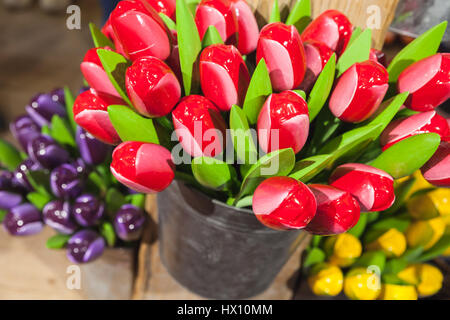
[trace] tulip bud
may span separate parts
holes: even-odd
[[[407,247],[406,239],[403,233],[394,228],[391,228],[382,234],[376,239],[367,245],[366,248],[369,250],[381,250],[385,253],[387,257],[391,258],[396,257],[400,257],[405,251]]]
[[[25,151],[27,150],[27,146],[29,142],[35,138],[40,135],[40,129],[38,125],[32,120],[32,118],[26,115],[24,115],[17,118],[12,122],[10,124],[10,130],[14,137],[20,144]]]
[[[355,64],[341,75],[331,96],[329,106],[332,113],[342,121],[358,123],[368,119],[377,110],[383,99],[389,87],[388,83],[389,77],[387,70],[380,64],[369,60],[364,62]]]
[[[440,145],[435,153],[431,158],[421,169],[424,178],[430,183],[436,186],[443,187],[450,187],[450,142],[442,141]]]
[[[322,43],[314,40],[309,41],[304,43],[305,56],[306,62],[306,71],[305,76],[300,88],[305,91],[309,91],[312,87],[316,81],[319,75],[333,54],[334,53],[329,47]]]
[[[259,34],[259,30],[257,22],[254,13],[245,0],[231,0],[232,6],[236,11],[236,17],[238,24],[239,35],[238,36],[238,48],[242,55],[247,55],[256,50]]]
[[[130,188],[142,193],[156,193],[161,191],[168,187],[174,178],[175,167],[173,163],[171,154],[168,150],[161,146],[156,144],[129,141],[121,144],[114,150],[112,162],[110,167],[112,173],[119,182]]]
[[[47,169],[51,169],[68,161],[69,161],[70,156],[68,152],[51,138],[45,135],[41,135],[29,142],[27,149],[29,157],[34,161],[39,164],[43,167]]]
[[[195,21],[201,40],[203,38],[209,26],[214,26],[220,35],[224,43],[229,44],[236,44],[237,38],[238,25],[236,13],[231,0],[202,0],[197,7],[195,17]]]
[[[142,209],[130,204],[127,204],[122,206],[116,214],[114,221],[114,225],[117,236],[121,239],[125,241],[134,241],[138,240],[141,236],[146,219],[145,218],[145,214]]]
[[[77,227],[71,216],[70,211],[70,204],[61,200],[55,200],[48,203],[43,209],[43,217],[45,224],[49,226],[55,230],[63,234],[71,234],[76,231]]]
[[[104,204],[99,201],[95,196],[88,194],[84,194],[77,198],[72,206],[71,212],[77,223],[84,227],[88,227],[97,225],[99,221],[103,216],[105,211]]]
[[[441,238],[444,234],[446,226],[445,220],[441,217],[437,217],[432,219],[415,221],[411,223],[405,233],[406,239],[407,239],[408,247],[414,248],[420,246],[427,250],[434,246]]]
[[[165,15],[169,17],[173,20],[175,21],[176,4],[176,0],[143,0],[148,3],[149,3],[156,12],[165,14]]]
[[[370,272],[365,268],[355,268],[348,272],[344,280],[344,292],[347,297],[352,300],[376,300],[380,293],[381,289],[374,280],[380,283],[380,276]],[[372,283],[375,285],[370,286]]]
[[[215,44],[204,49],[200,57],[200,79],[202,90],[206,98],[212,101],[221,111],[229,111],[234,104],[241,105],[243,104],[250,80],[250,75],[243,59],[238,50],[233,46],[229,46],[221,44]]]
[[[380,63],[382,65],[386,68],[388,67],[385,53],[379,50],[372,48],[370,51],[369,60]]]
[[[109,105],[123,105],[124,103],[122,100],[116,97],[97,92],[93,89],[91,89],[81,94],[76,98],[73,109],[75,122],[81,127],[90,133],[95,137],[105,143],[112,144],[116,144],[120,143],[120,139],[109,118],[107,110]]]
[[[306,142],[309,132],[309,120],[308,107],[306,101],[299,95],[292,91],[285,91],[285,92],[270,95],[264,104],[259,115],[257,124],[259,144],[262,150],[267,153],[286,148],[292,148],[295,153],[300,152]]]
[[[9,210],[4,219],[3,224],[7,232],[12,235],[19,236],[33,235],[41,231],[43,227],[43,224],[41,220],[41,215],[38,209],[32,205],[28,203],[17,206]]]
[[[281,91],[294,89],[300,86],[304,78],[306,70],[306,61],[304,48],[299,34],[297,30],[294,26],[288,26],[282,23],[276,22],[265,26],[261,31],[258,42],[257,49],[257,62],[264,58],[268,68],[273,88],[277,91]]]
[[[63,88],[55,88],[50,92],[50,96],[51,96],[53,101],[57,102],[62,105],[65,106],[65,92]]]
[[[152,117],[161,117],[167,115],[177,103],[181,96],[181,88],[177,78],[171,69],[162,61],[154,57],[144,57],[134,61],[132,66],[127,69],[125,82],[128,94],[134,106],[138,112],[145,116]]]
[[[89,85],[91,87],[97,91],[110,95],[120,97],[119,93],[117,91],[114,87],[105,71],[97,53],[97,49],[102,49],[112,51],[112,49],[108,47],[102,48],[93,48],[88,50],[80,66],[82,74]]]
[[[324,244],[324,250],[328,253],[329,257],[329,262],[340,267],[347,267],[351,265],[361,256],[362,252],[362,246],[360,240],[356,237],[351,234],[347,233],[343,233],[336,236],[327,237]]]
[[[309,188],[301,182],[289,177],[272,177],[262,182],[255,191],[253,198],[253,210],[258,220],[266,226],[278,230],[302,229],[313,219],[317,208],[316,201],[313,194]]]
[[[113,42],[115,47],[115,51],[123,56],[127,56],[123,49],[122,45],[115,34],[111,24],[111,16],[109,16],[109,17],[102,29],[102,33],[109,39]]]
[[[104,239],[95,232],[91,230],[83,230],[78,232],[69,239],[67,246],[67,255],[68,259],[74,263],[85,263],[90,262],[101,256],[103,252],[105,247],[105,243]]]
[[[317,204],[317,211],[312,221],[306,226],[305,230],[316,235],[330,235],[343,233],[355,226],[359,219],[360,215],[360,209],[357,201],[347,192],[338,189],[331,186],[314,184],[309,186],[315,197]]]
[[[42,167],[37,163],[31,159],[30,158],[25,160],[18,166],[14,172],[13,184],[16,188],[20,189],[25,192],[28,192],[33,190],[33,189],[27,178],[27,173],[31,171],[36,171],[42,169]]]
[[[308,279],[308,283],[311,290],[315,295],[322,296],[336,296],[342,291],[343,285],[343,274],[340,268],[336,266],[324,263],[320,263],[313,266],[311,270]]]
[[[404,70],[400,75],[397,83],[399,92],[404,92],[408,91],[410,93],[405,103],[407,108],[417,111],[430,111],[443,103],[450,98],[450,53],[438,53],[438,54],[428,57],[413,64]]]
[[[82,192],[83,188],[83,183],[77,170],[73,165],[69,164],[63,164],[52,171],[50,177],[50,184],[52,191],[56,197],[63,198],[75,198]]]
[[[143,1],[121,1],[110,15],[110,22],[116,36],[127,56],[133,61],[141,57],[148,56],[153,56],[163,60],[169,57],[171,50],[171,40],[166,27],[156,11],[147,3]]]
[[[417,292],[415,287],[410,285],[383,284],[381,292],[379,298],[381,300],[417,300],[418,298]]]
[[[390,175],[381,170],[364,164],[350,163],[338,167],[332,174],[329,181],[330,185],[342,190],[349,192],[358,202],[362,212],[382,211],[388,209],[393,203],[395,199],[394,189],[393,185],[394,181]]]
[[[224,144],[226,125],[219,111],[213,103],[203,96],[191,95],[182,99],[172,113],[173,122],[177,136],[184,150],[194,157],[202,157],[200,156],[214,157],[222,152],[224,148]]]
[[[76,142],[82,158],[85,162],[91,165],[97,165],[103,163],[107,157],[111,149],[109,145],[107,145],[95,138],[89,133],[84,130],[80,127],[78,127],[76,133]]]
[[[33,119],[35,123],[41,127],[45,125],[50,125],[52,117],[56,114],[61,117],[66,117],[66,113],[65,109],[63,105],[57,101],[54,101],[51,94],[37,94],[25,108],[29,116]]]
[[[346,16],[337,10],[327,10],[311,22],[303,32],[301,36],[303,41],[315,40],[323,43],[326,45],[340,56],[346,49],[351,37],[353,26]]]
[[[380,138],[380,142],[383,147],[383,151],[396,143],[411,136],[424,133],[436,133],[443,137],[450,136],[450,130],[448,125],[446,119],[439,115],[434,111],[430,111],[426,112],[420,113],[411,116],[393,121],[388,126],[383,132]]]
[[[442,287],[443,282],[444,278],[442,273],[439,269],[432,265],[428,264],[414,264],[407,267],[403,270],[399,272],[397,276],[402,280],[411,285],[415,286],[420,297],[426,297],[431,296],[437,293]]]

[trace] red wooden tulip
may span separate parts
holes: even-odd
[[[164,23],[161,19],[158,14],[148,3],[139,1],[121,1],[116,8],[111,14],[110,19],[112,27],[117,38],[120,42],[126,55],[133,61],[141,57],[148,56],[154,56],[164,61],[170,55],[171,49],[171,42],[170,35]]]
[[[255,191],[253,198],[253,210],[258,220],[266,226],[278,230],[301,229],[308,225],[315,215],[317,207],[315,197],[309,188],[301,182],[289,177],[272,177],[261,183]]]
[[[98,139],[109,144],[116,144],[120,143],[120,139],[111,122],[110,121],[107,110],[109,105],[122,105],[125,103],[119,98],[97,92],[93,89],[91,89],[79,95],[76,100],[73,107],[74,119],[77,124]]]
[[[257,22],[255,16],[253,12],[245,0],[232,0],[232,7],[236,10],[239,34],[238,39],[238,48],[242,55],[246,55],[256,50],[259,34],[259,30]]]
[[[421,170],[424,177],[428,182],[436,186],[441,187],[450,187],[450,142],[442,141],[439,147],[436,152],[430,160],[423,166]]]
[[[345,72],[339,79],[330,99],[329,107],[332,113],[338,118],[343,121],[356,123],[361,122],[369,118],[377,109],[381,103],[388,89],[388,84],[389,76],[387,70],[379,63],[368,60],[364,62],[355,64]]]
[[[131,100],[133,105],[140,114],[150,117],[161,117],[167,115],[177,103],[181,96],[181,88],[177,78],[170,68],[162,61],[155,57],[143,57],[134,61],[131,67],[127,68],[125,81],[127,92]]]
[[[119,182],[132,189],[138,192],[145,193],[154,193],[159,192],[168,187],[174,178],[174,173],[175,169],[170,152],[162,146],[156,144],[128,141],[117,146],[113,153],[113,158],[110,168],[112,173]]]
[[[236,12],[233,7],[231,0],[202,0],[197,7],[195,17],[195,21],[201,40],[203,38],[209,26],[214,26],[219,33],[223,41],[227,44],[236,44],[237,38],[238,23],[237,21]]]
[[[307,139],[309,131],[309,117],[307,104],[301,96],[292,91],[285,91],[281,93],[270,95],[266,101],[259,115],[257,124],[259,144],[264,152],[269,153],[281,149],[292,148],[296,154],[302,149]]]
[[[238,50],[234,46],[230,45],[216,44],[208,47],[204,49],[200,57],[200,78],[202,90],[206,98],[210,99],[221,111],[229,111],[234,103],[242,106],[250,80],[250,76],[244,61]]]
[[[336,52],[339,57],[345,50],[351,38],[353,26],[346,16],[340,12],[335,10],[327,10],[311,22],[301,35],[303,41],[315,40],[324,43],[331,49]]]
[[[450,98],[450,53],[439,53],[417,62],[405,69],[400,75],[398,81],[398,88],[399,92],[404,92],[408,91],[410,94],[405,104],[406,107],[416,111],[428,111],[432,110],[443,103]]]
[[[297,30],[294,26],[288,26],[282,23],[276,22],[265,26],[261,31],[257,46],[257,62],[264,58],[268,68],[273,88],[277,91],[291,90],[297,88],[303,80],[306,70],[306,61],[304,48],[299,34]]]
[[[330,48],[324,44],[320,42],[311,40],[312,41],[305,42],[304,45],[306,61],[306,67],[307,67],[304,79],[301,85],[301,89],[305,91],[309,91],[312,87],[317,79],[319,75],[334,52]]]
[[[114,43],[115,49],[116,52],[124,56],[127,56],[123,49],[122,45],[116,36],[112,27],[111,22],[111,18],[110,16],[101,30],[104,35]]]
[[[443,138],[450,137],[450,130],[446,119],[439,115],[434,111],[427,111],[429,112],[420,113],[394,121],[385,129],[380,138],[380,142],[383,147],[383,151],[396,143],[411,136],[424,133],[431,133],[431,132],[439,134]]]
[[[150,4],[155,11],[159,13],[162,13],[169,17],[173,20],[175,20],[176,2],[176,0],[142,0]]]
[[[172,113],[173,122],[176,134],[184,150],[194,157],[206,156],[210,157],[214,157],[222,152],[225,139],[226,124],[219,111],[213,103],[203,96],[193,95],[183,98],[179,104]]]
[[[350,163],[338,167],[332,174],[329,180],[330,185],[342,190],[349,192],[358,202],[362,212],[381,211],[388,209],[393,203],[395,199],[393,184],[394,180],[389,174],[379,169],[364,164]]]
[[[313,193],[317,203],[317,212],[313,219],[304,230],[316,235],[333,235],[343,233],[355,226],[359,219],[360,215],[360,208],[357,201],[349,193],[328,185],[319,185],[317,184],[308,186]]]
[[[387,62],[385,53],[379,50],[372,48],[370,51],[369,61],[370,60],[380,63],[381,64],[385,67],[387,67]]]
[[[166,62],[168,66],[169,66],[176,76],[179,82],[181,83],[183,82],[179,54],[179,48],[177,38],[177,31],[175,30],[171,30],[173,41],[173,46],[171,54],[165,62]]]
[[[108,46],[103,48],[93,48],[88,50],[80,67],[84,77],[88,83],[90,87],[96,90],[96,91],[116,96],[120,96],[117,91],[112,84],[107,75],[98,56],[97,51],[99,49],[112,50]]]

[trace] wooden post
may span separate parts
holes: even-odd
[[[336,9],[346,14],[351,21],[353,25],[360,27],[364,29],[370,27],[373,31],[373,44],[374,48],[381,49],[383,45],[386,33],[394,17],[399,0],[311,0],[312,8],[312,15],[314,19],[323,12],[329,9]],[[248,0],[253,9],[257,11],[260,16],[266,19],[270,16],[273,0]],[[281,13],[286,12],[286,8],[292,7],[298,0],[278,0]]]

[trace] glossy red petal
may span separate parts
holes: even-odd
[[[173,20],[175,21],[176,1],[177,0],[140,0],[146,2],[150,4],[155,11],[159,13],[162,13],[169,17]]]
[[[238,28],[239,32],[238,37],[238,48],[242,55],[246,55],[256,50],[259,34],[259,30],[257,22],[255,16],[253,12],[245,0],[232,0],[232,5],[236,12],[236,16],[238,24]]]
[[[424,177],[428,182],[436,186],[441,187],[450,187],[450,142],[442,141],[438,149],[431,159],[423,166],[421,170]]]

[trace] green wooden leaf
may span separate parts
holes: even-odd
[[[406,231],[411,222],[411,221],[409,217],[398,216],[400,217],[392,216],[387,216],[387,217],[377,221],[370,225],[370,229],[373,230],[381,230],[386,231],[393,228],[396,229],[402,233]]]
[[[442,255],[450,246],[450,235],[444,235],[434,246],[425,252],[416,259],[417,262],[424,262],[432,260]]]
[[[353,30],[352,35],[347,46],[351,45],[361,34],[363,30],[359,27],[357,27]]]
[[[117,105],[108,106],[108,113],[110,120],[122,141],[136,141],[159,144],[160,141],[152,119],[146,118],[142,116],[125,106]]]
[[[15,170],[17,167],[22,161],[20,154],[20,153],[14,146],[7,142],[1,139],[0,140],[0,166],[2,166],[11,171]]]
[[[235,206],[238,208],[251,207],[252,205],[252,203],[253,195],[250,195],[243,198],[236,202]],[[234,201],[234,198],[231,204],[231,206]]]
[[[385,269],[386,274],[390,274],[395,275],[399,273],[399,272],[403,270],[408,266],[409,262],[401,257],[400,258],[392,259],[386,262]]]
[[[223,41],[219,33],[215,27],[211,25],[212,26],[209,26],[203,38],[202,43],[202,47],[205,48],[211,45],[216,44],[223,44]]]
[[[312,138],[307,150],[306,155],[316,155],[319,149],[323,147],[336,133],[342,124],[342,122],[332,114],[329,108],[322,108],[315,122],[315,126],[314,130],[312,134]]]
[[[73,95],[68,86],[65,86],[64,88],[65,104],[67,116],[73,132],[75,132],[77,127],[77,125],[75,121],[74,120],[73,107],[75,99]]]
[[[71,237],[71,235],[58,234],[49,238],[46,243],[46,247],[49,249],[61,249],[65,247]]]
[[[317,247],[313,247],[307,251],[304,259],[302,264],[304,268],[308,268],[318,263],[324,262],[326,257],[324,251]]]
[[[195,16],[196,10],[197,7],[200,2],[200,0],[186,0],[186,3],[189,9],[194,16]]]
[[[4,219],[8,213],[8,210],[6,210],[0,209],[0,222],[1,224],[4,220]]]
[[[368,215],[365,213],[361,213],[360,218],[357,224],[346,233],[348,233],[353,235],[358,238],[360,238],[364,232],[366,228],[368,221]]]
[[[410,178],[406,180],[399,183],[395,180],[394,185],[395,200],[392,206],[388,209],[383,212],[383,214],[387,215],[392,214],[396,212],[404,205],[406,201],[410,191],[414,185],[416,181],[415,177],[410,177]]]
[[[291,10],[286,21],[286,25],[294,25],[297,29],[300,35],[303,31],[311,21],[311,5],[310,0],[298,0],[294,6]]]
[[[306,93],[302,90],[291,90],[301,96],[305,101],[307,100],[306,97]]]
[[[372,37],[371,39],[372,33],[370,29],[366,29],[355,39],[351,45],[349,45],[339,59],[338,64],[337,62],[338,77],[344,73],[348,69],[356,63],[362,62],[368,60],[370,55],[371,43]]]
[[[398,53],[392,61],[387,69],[389,73],[389,79],[390,83],[396,83],[400,74],[409,66],[414,63],[435,54],[437,51],[440,45],[447,26],[447,21],[445,21],[432,28],[413,41]]]
[[[193,174],[196,179],[201,185],[214,190],[228,190],[232,189],[232,185],[236,180],[236,173],[234,168],[229,164],[220,160],[214,158],[206,157],[198,157],[194,158],[191,164]]]
[[[121,55],[113,51],[101,49],[97,49],[97,53],[104,69],[114,87],[120,95],[123,100],[129,105],[132,106],[131,102],[127,95],[126,91],[125,82],[125,76],[126,70],[130,65],[129,61]]]
[[[244,177],[240,192],[236,198],[236,202],[245,195],[252,194],[258,185],[266,178],[277,176],[286,176],[293,170],[295,163],[295,152],[290,148],[278,150],[268,154],[263,157],[249,169],[246,176]]]
[[[415,248],[410,248],[406,250],[404,254],[403,253],[402,258],[411,263],[413,263],[421,256],[424,251],[424,248],[421,246],[419,246]]]
[[[352,267],[368,267],[374,265],[379,267],[382,273],[384,269],[386,264],[386,256],[384,252],[382,251],[368,251],[370,252],[365,252],[355,263]]]
[[[144,194],[132,194],[126,197],[126,199],[131,202],[131,204],[142,209],[146,208],[145,207],[146,195]]]
[[[113,226],[112,223],[105,221],[100,226],[100,233],[106,241],[107,245],[110,247],[114,247],[115,244],[117,239],[115,231]]]
[[[187,96],[196,91],[198,83],[193,83],[193,68],[202,47],[199,34],[193,17],[191,12],[185,1],[186,0],[177,0],[176,3],[177,31],[181,71],[183,79],[185,95]]]
[[[328,98],[331,92],[333,85],[335,77],[336,65],[336,56],[337,55],[333,54],[323,69],[318,78],[312,89],[308,99],[309,117],[311,123],[314,120],[321,110]]]
[[[39,193],[44,196],[47,196],[51,197],[50,180],[50,173],[43,170],[39,170],[35,171],[29,171],[25,174],[30,184],[37,193]]]
[[[296,163],[294,168],[289,176],[304,183],[306,183],[319,173],[326,168],[329,162],[332,158],[332,155],[326,154],[324,155],[320,155],[314,156],[301,160]]]
[[[280,22],[281,20],[279,7],[278,2],[278,0],[274,0],[273,2],[271,11],[268,23]]]
[[[52,199],[50,195],[45,193],[46,194],[35,192],[30,192],[32,193],[28,193],[26,197],[27,197],[28,201],[34,205],[34,206],[40,210],[42,210],[48,202],[49,203]]]
[[[164,14],[165,13],[160,12],[159,15],[169,30],[176,30],[176,24],[171,18]]]
[[[109,214],[113,215],[114,216],[121,207],[127,203],[127,201],[125,197],[120,191],[115,188],[109,188],[107,192],[105,198],[106,208]]]
[[[440,135],[433,133],[426,133],[413,136],[403,140],[395,144],[386,150],[372,162],[369,164],[386,172],[396,179],[410,175],[414,172],[422,167],[431,157],[437,149],[440,143]]]
[[[105,47],[107,46],[113,49],[115,48],[114,44],[108,39],[94,23],[89,23],[89,26],[94,45],[97,48],[101,47]]]
[[[230,114],[230,132],[234,147],[236,153],[239,160],[238,164],[251,164],[256,162],[258,157],[258,152],[255,144],[256,132],[253,136],[249,126],[247,118],[244,112],[239,106],[233,105]]]
[[[243,109],[246,114],[249,121],[252,125],[256,124],[260,111],[267,97],[272,93],[272,89],[271,82],[268,69],[264,59],[261,59],[258,64],[252,76],[245,99],[243,106]]]
[[[382,281],[382,283],[387,284],[399,285],[410,286],[410,284],[399,278],[396,274],[392,273],[385,273],[381,275]],[[401,261],[394,265],[397,266],[393,269],[398,271],[399,272],[403,270],[403,269],[407,267],[407,263],[403,262],[405,261]],[[392,260],[387,263],[389,263],[395,260]]]
[[[51,137],[60,144],[64,145],[68,145],[76,148],[76,144],[74,136],[73,137],[73,132],[69,129],[69,125],[60,117],[58,115],[54,115],[52,118],[51,123]]]

